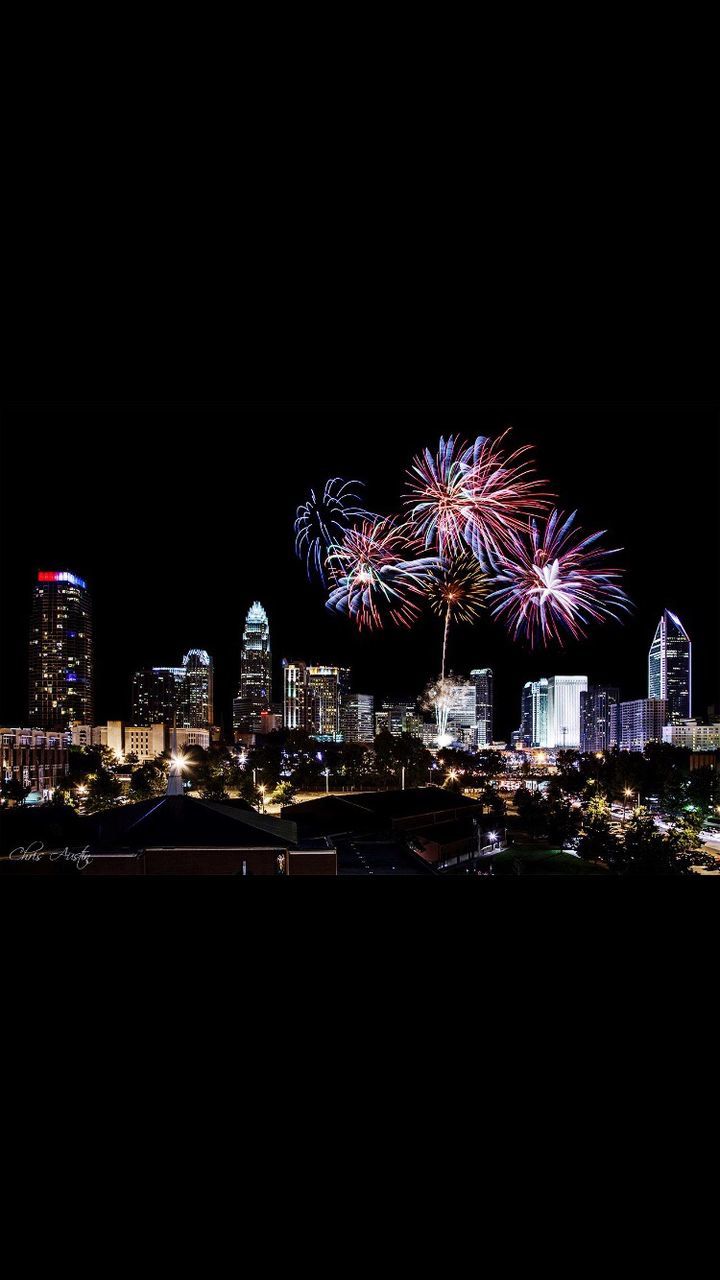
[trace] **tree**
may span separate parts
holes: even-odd
[[[121,783],[108,770],[101,768],[89,780],[86,807],[87,811],[91,813],[113,807],[122,793]]]
[[[1,787],[3,799],[7,802],[21,806],[24,805],[26,797],[30,794],[31,787],[23,785],[15,776],[8,780],[3,780]]]
[[[605,797],[599,793],[591,799],[587,807],[582,823],[582,834],[578,844],[578,852],[581,858],[590,861],[602,860],[614,865],[618,861],[620,850],[619,843],[612,829],[610,808]]]

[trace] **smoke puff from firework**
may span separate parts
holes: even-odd
[[[512,530],[520,530],[530,513],[538,514],[548,508],[543,481],[530,479],[534,472],[528,445],[509,453],[502,447],[507,431],[495,441],[479,435],[472,446],[456,436],[441,439],[435,457],[427,448],[413,460],[408,476],[406,505],[410,508],[410,519],[428,548],[435,543],[441,556],[456,555],[467,545],[484,568],[506,547],[508,535]]]
[[[327,481],[323,491],[319,496],[311,489],[307,502],[298,507],[294,529],[296,534],[295,549],[298,556],[305,559],[309,579],[315,571],[323,585],[327,586],[325,567],[328,550],[344,533],[353,522],[371,516],[362,505],[362,481],[345,481],[337,477]]]
[[[588,624],[612,619],[619,620],[618,611],[629,612],[630,602],[619,584],[623,570],[605,567],[605,560],[619,550],[604,550],[596,545],[604,530],[583,539],[580,529],[573,529],[576,511],[567,518],[553,510],[541,534],[535,521],[531,521],[524,535],[512,534],[507,552],[496,561],[498,588],[491,593],[490,600],[494,602],[493,617],[504,619],[513,637],[524,636],[533,647],[541,640],[546,645],[553,640],[562,645],[564,631],[577,640],[585,637]]]
[[[327,563],[335,584],[330,592],[327,607],[350,615],[360,629],[381,629],[386,621],[409,628],[420,615],[419,603],[425,596],[430,574],[439,567],[438,557],[410,558],[418,549],[417,541],[408,536],[407,526],[397,524],[393,517],[366,519],[360,525],[347,530],[341,542],[334,544],[328,552]]]

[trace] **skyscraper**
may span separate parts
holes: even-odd
[[[306,663],[283,659],[283,727],[288,730],[307,730],[307,668]]]
[[[94,667],[92,610],[86,582],[67,571],[39,571],[34,589],[29,652],[29,724],[36,727],[49,728],[65,728],[74,720],[92,724],[94,719]]]
[[[610,718],[611,708],[619,703],[619,690],[615,688],[607,688],[599,686],[590,686],[587,691],[580,694],[580,750],[585,753],[609,751],[611,743],[611,729]]]
[[[611,723],[610,742],[612,746],[624,751],[643,752],[648,742],[661,742],[663,738],[663,728],[667,722],[667,704],[664,700],[650,699],[616,704],[611,709]]]
[[[347,696],[349,685],[349,669],[335,666],[310,665],[307,669],[307,730],[314,736],[325,739],[339,740],[341,734],[341,724],[343,695]]]
[[[494,741],[494,709],[493,686],[493,671],[489,669],[477,669],[470,672],[470,680],[475,685],[476,693],[476,708],[477,746],[481,748],[489,746]]]
[[[357,742],[364,743],[372,743],[374,739],[374,699],[373,695],[351,694],[345,700],[342,711],[341,723],[343,740],[349,743]]]
[[[668,723],[675,723],[692,718],[692,643],[679,618],[668,610],[665,610],[658,625],[649,653],[648,680],[648,699],[653,700],[665,700],[667,704]]]
[[[547,692],[547,746],[551,748],[580,749],[580,694],[588,690],[588,678],[584,676],[553,676],[548,679]]]
[[[206,650],[192,649],[184,657],[182,667],[159,667],[135,672],[132,683],[132,721],[137,726],[160,724],[186,729],[210,727],[214,722],[214,683],[213,662]]]
[[[526,747],[545,748],[551,745],[548,736],[548,678],[541,678],[540,680],[526,683],[523,690],[522,701],[522,713],[519,745]]]
[[[270,632],[267,614],[262,605],[256,600],[248,611],[244,629],[241,653],[241,670],[239,694],[233,703],[233,727],[237,733],[260,733],[262,712],[268,710],[272,695]]]

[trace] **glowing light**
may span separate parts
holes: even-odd
[[[441,436],[437,452],[434,456],[428,448],[414,458],[407,473],[408,479],[406,505],[410,510],[410,518],[426,548],[436,546],[441,557],[456,555],[463,549],[466,530],[472,513],[472,495],[468,485],[468,474],[472,458],[472,448],[457,436],[451,436],[446,440]]]
[[[623,570],[607,568],[603,562],[608,556],[617,554],[617,550],[605,551],[596,546],[602,532],[583,538],[572,528],[576,512],[567,519],[554,510],[541,535],[536,521],[531,521],[527,535],[511,534],[508,551],[499,558],[496,565],[500,587],[491,593],[490,600],[494,600],[493,617],[505,619],[513,638],[524,636],[532,646],[540,639],[546,645],[553,640],[563,645],[563,629],[576,639],[584,638],[589,622],[602,622],[609,618],[619,620],[617,610],[629,611],[629,600],[619,585]]]
[[[445,564],[430,578],[427,594],[430,605],[434,612],[444,617],[445,621],[442,656],[441,679],[445,678],[448,636],[451,622],[469,623],[479,616],[487,591],[487,581],[477,560],[472,554],[465,552],[451,562]]]
[[[45,571],[38,571],[37,578],[37,583],[63,582],[86,589],[86,582],[82,579],[66,571],[55,572]]]
[[[307,501],[298,507],[295,525],[295,549],[298,556],[305,559],[309,579],[314,571],[323,585],[327,586],[326,569],[327,554],[331,546],[339,541],[353,521],[360,520],[371,516],[362,505],[362,496],[359,491],[363,487],[360,481],[343,481],[340,477],[328,480],[321,495],[312,490]]]
[[[411,626],[421,613],[419,604],[427,589],[430,574],[440,566],[437,557],[412,558],[419,548],[417,542],[408,535],[407,527],[397,523],[392,516],[363,521],[361,525],[347,530],[341,542],[332,546],[326,559],[335,583],[327,602],[327,607],[349,614],[360,629],[380,629],[388,622],[407,627]]]

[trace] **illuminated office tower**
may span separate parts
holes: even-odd
[[[610,712],[611,720],[610,742],[612,747],[617,747],[623,751],[643,752],[648,742],[663,742],[663,730],[667,722],[667,702],[661,699],[648,699],[625,703],[620,703],[612,707]]]
[[[590,686],[587,691],[580,694],[580,750],[584,753],[595,753],[609,751],[611,743],[611,709],[619,703],[619,690],[615,688],[607,688],[599,686]]]
[[[339,740],[341,733],[341,721],[343,697],[347,695],[349,684],[349,669],[335,666],[309,665],[307,669],[307,728],[309,733],[316,737],[328,740]]]
[[[244,628],[241,655],[241,670],[239,694],[233,703],[233,727],[239,733],[260,733],[262,723],[261,718],[263,712],[268,711],[272,698],[270,631],[267,614],[262,605],[255,601],[248,612]]]
[[[476,707],[477,747],[482,748],[491,745],[494,739],[494,726],[493,671],[489,669],[477,669],[470,672],[470,679],[476,690]]]
[[[548,679],[547,696],[547,746],[551,748],[580,749],[580,694],[588,691],[588,678],[584,676],[553,676]]]
[[[452,736],[453,740],[467,746],[474,745],[477,721],[476,714],[476,688],[475,684],[454,685],[451,691],[447,725],[447,732]]]
[[[205,649],[192,649],[183,657],[182,706],[182,727],[178,720],[178,727],[190,728],[202,728],[211,726],[214,722],[214,683],[213,662]]]
[[[344,742],[349,743],[357,742],[364,743],[372,743],[374,739],[374,699],[373,695],[351,694],[344,701],[341,718],[342,734]]]
[[[526,683],[523,690],[522,701],[522,714],[519,745],[524,747],[545,748],[550,745],[548,731],[548,693],[549,683],[546,677],[539,680]]]
[[[692,645],[689,637],[678,617],[665,609],[658,625],[649,654],[648,681],[648,699],[653,700],[664,700],[667,704],[668,723],[677,723],[692,718]]]
[[[283,659],[283,725],[286,730],[307,730],[307,663],[299,662]]]
[[[34,588],[29,653],[29,725],[49,729],[65,729],[73,720],[91,724],[94,720],[94,675],[93,634],[91,602],[85,581],[67,571],[39,571]]]

